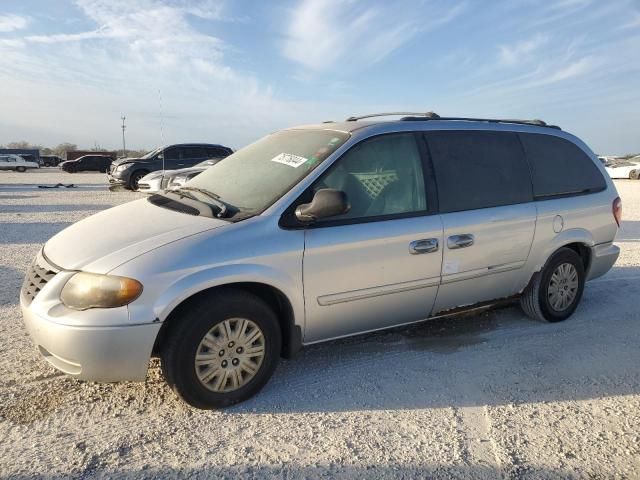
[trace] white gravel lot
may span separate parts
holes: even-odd
[[[558,325],[529,321],[516,306],[456,319],[433,321],[419,326],[311,347],[292,360],[282,362],[270,383],[256,398],[225,411],[196,411],[179,402],[163,381],[157,361],[153,361],[146,383],[104,384],[81,383],[60,375],[38,356],[22,324],[17,298],[24,273],[42,243],[69,224],[100,210],[140,196],[130,192],[108,192],[104,174],[67,174],[51,168],[23,174],[0,172],[0,477],[23,478],[117,477],[262,478],[531,478],[640,478],[640,181],[616,182],[624,204],[624,224],[617,237],[623,253],[611,273],[587,285],[581,306],[572,318]],[[78,189],[37,189],[36,184],[77,183]]]

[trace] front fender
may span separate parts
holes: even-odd
[[[303,294],[293,278],[286,275],[280,270],[265,265],[255,264],[236,264],[234,265],[222,265],[204,269],[182,277],[163,291],[158,296],[153,306],[153,310],[156,318],[163,322],[176,307],[185,300],[200,292],[213,287],[245,282],[258,283],[272,287],[282,292],[289,300],[293,310],[295,323],[303,328],[304,311]]]

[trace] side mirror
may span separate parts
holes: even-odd
[[[303,204],[299,205],[295,211],[295,215],[298,220],[302,222],[313,222],[319,219],[330,217],[347,213],[350,209],[350,205],[346,193],[342,191],[333,189],[321,189],[316,192],[311,203]]]

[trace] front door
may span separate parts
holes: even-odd
[[[537,210],[533,200],[531,177],[521,144],[516,133],[495,131],[439,131],[426,134],[427,141],[437,180],[439,203],[444,232],[443,247],[442,281],[434,309],[434,315],[453,308],[511,296],[525,286],[528,279],[523,268],[528,257],[536,226]]]
[[[379,136],[365,140],[347,152],[313,185],[312,192],[324,188],[335,188],[345,192],[351,205],[349,213],[320,221],[306,230],[303,269],[306,320],[304,342],[308,343],[417,321],[429,317],[438,290],[442,257],[442,225],[433,201],[435,192],[423,175],[424,150],[419,135],[411,133],[398,133]]]

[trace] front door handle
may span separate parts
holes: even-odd
[[[473,245],[475,239],[472,234],[461,234],[459,235],[453,235],[448,237],[447,242],[447,247],[450,249],[457,249],[469,247]]]
[[[433,238],[431,239],[424,239],[413,241],[409,244],[409,250],[411,254],[419,254],[430,253],[438,251],[439,244],[438,239]]]

